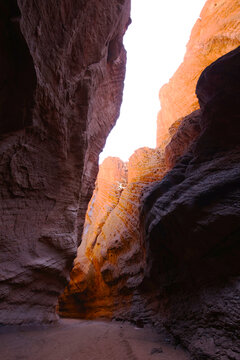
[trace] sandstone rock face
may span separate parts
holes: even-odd
[[[157,146],[164,147],[169,140],[169,136],[168,129],[175,121],[188,115],[199,108],[198,100],[195,94],[196,83],[201,73],[207,66],[220,57],[240,45],[240,9],[238,0],[208,0],[205,5],[192,31],[183,62],[168,83],[162,87],[159,94],[161,105],[161,110],[158,115],[157,134]]]
[[[84,232],[82,238],[81,250],[87,246],[95,247],[94,245],[101,229],[110,213],[117,206],[122,191],[126,185],[127,181],[127,168],[125,163],[120,158],[108,157],[100,166],[94,192],[90,202],[89,203],[84,226]]]
[[[239,5],[237,1],[208,1],[193,31],[184,62],[166,89],[164,120],[161,125],[166,131],[161,133],[161,149],[140,149],[131,157],[127,167],[127,181],[125,165],[118,159],[108,159],[103,165],[99,174],[96,190],[89,205],[85,225],[84,240],[78,251],[70,283],[59,300],[60,315],[87,318],[105,317],[150,322],[171,332],[177,343],[184,345],[190,352],[194,360],[239,360],[240,348],[239,340],[240,336],[240,241],[240,212],[239,208],[240,194],[240,144],[240,112],[239,108],[240,86],[240,47],[222,57],[205,69],[198,81],[196,92],[200,106],[200,110],[195,95],[195,86],[202,69],[218,57],[239,44]],[[168,141],[167,149],[162,149]],[[103,208],[103,198],[107,205]],[[116,181],[119,186],[116,192]]]
[[[171,137],[171,139],[165,149],[165,158],[167,167],[170,169],[176,164],[179,159],[188,149],[190,145],[193,141],[200,133],[201,128],[200,127],[201,110],[199,109],[184,118],[178,120],[170,127],[168,131]]]
[[[99,171],[93,195],[89,203],[87,212],[85,222],[81,245],[78,249],[78,252],[74,267],[71,273],[71,280],[64,294],[60,299],[60,308],[61,314],[74,317],[84,317],[85,310],[84,302],[90,303],[97,298],[91,306],[91,313],[85,316],[90,317],[94,313],[101,317],[102,308],[99,309],[99,298],[104,299],[104,314],[106,314],[108,308],[111,304],[111,298],[109,289],[104,283],[102,279],[98,262],[94,258],[96,249],[99,245],[98,239],[104,225],[111,213],[117,207],[121,193],[127,181],[127,173],[126,164],[118,158],[108,157],[100,166]],[[75,294],[81,297],[81,304],[76,298]]]
[[[145,258],[145,252],[139,229],[139,215],[141,198],[146,188],[149,184],[162,178],[165,172],[164,153],[158,149],[140,148],[132,155],[127,165],[128,175],[126,179],[124,164],[118,159],[107,158],[101,166],[94,193],[89,205],[85,223],[83,241],[78,251],[78,255],[71,276],[71,281],[59,301],[59,311],[62,316],[80,317],[84,318],[109,317],[131,319],[133,313],[136,309],[133,293],[142,281]]]
[[[58,295],[62,292],[80,241],[83,223],[88,202],[91,196],[98,168],[98,156],[104,145],[107,135],[117,119],[121,102],[126,58],[122,42],[122,38],[129,22],[130,1],[62,0],[57,2],[53,0],[12,0],[6,1],[0,0],[0,41],[1,59],[0,90],[1,94],[0,105],[0,248],[0,323],[19,323],[37,321],[51,321],[56,318],[55,309]]]
[[[155,185],[145,199],[144,208],[146,247],[145,289],[152,288],[153,298],[159,299],[157,310],[160,319],[179,341],[189,349],[194,359],[212,359],[217,360],[230,359],[239,360],[240,348],[240,279],[240,241],[240,211],[239,207],[240,195],[240,147],[239,143],[240,133],[240,111],[239,107],[240,85],[240,46],[206,68],[199,79],[196,92],[200,101],[201,109],[199,118],[200,132],[185,154],[177,161],[175,166],[159,184]],[[170,147],[174,150],[174,143],[179,142],[184,133],[180,127],[172,140]]]

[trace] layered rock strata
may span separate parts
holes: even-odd
[[[106,214],[103,210],[97,222],[92,216],[95,205],[98,214],[100,207],[91,200],[85,227],[85,246],[80,247],[69,285],[60,299],[60,311],[62,315],[92,318],[101,316],[135,321],[139,324],[150,322],[171,332],[177,344],[185,345],[194,360],[238,360],[240,352],[239,340],[240,336],[240,267],[239,263],[240,247],[240,213],[239,209],[240,191],[239,181],[240,177],[240,112],[239,108],[240,82],[240,47],[214,62],[205,69],[198,80],[201,71],[214,60],[239,44],[239,4],[235,1],[207,1],[199,19],[193,30],[184,62],[170,82],[162,91],[164,103],[160,127],[161,131],[159,143],[163,150],[140,150],[135,153],[128,164],[128,179],[112,202]],[[95,200],[101,195],[97,187]],[[197,81],[196,96],[195,87]]]
[[[168,83],[162,87],[159,94],[161,105],[161,110],[158,115],[157,128],[157,146],[165,147],[171,137],[168,130],[175,121],[186,116],[199,108],[198,101],[195,92],[197,81],[202,71],[210,64],[221,56],[227,53],[240,45],[240,9],[238,0],[208,0],[205,5],[192,31],[190,39],[188,43],[184,60]]]
[[[159,301],[156,311],[159,319],[185,347],[189,349],[194,359],[210,359],[214,360],[239,359],[240,349],[240,280],[240,211],[239,207],[240,195],[240,147],[239,143],[240,133],[240,109],[239,105],[240,87],[240,46],[237,49],[222,57],[205,69],[198,82],[196,92],[201,108],[199,120],[200,132],[187,151],[176,163],[174,167],[161,182],[154,186],[145,198],[143,216],[145,225],[143,229],[146,242],[146,265],[143,289],[151,289],[153,298]],[[171,148],[174,152],[174,144],[183,137],[180,127],[172,141]]]
[[[92,193],[98,168],[98,156],[104,145],[107,135],[118,117],[122,96],[126,57],[122,42],[123,35],[129,23],[130,0],[81,1],[67,0],[56,1],[26,0],[0,0],[0,47],[1,51],[0,100],[0,248],[0,323],[18,323],[38,321],[51,321],[56,318],[55,309],[58,295],[62,292],[80,241],[87,205]]]
[[[240,47],[215,61],[203,72],[198,81],[196,92],[201,108],[173,124],[169,131],[172,137],[164,153],[160,150],[141,149],[134,154],[128,165],[128,182],[111,209],[105,222],[98,227],[99,231],[94,239],[86,237],[85,248],[80,249],[71,277],[71,281],[60,299],[60,311],[63,316],[74,316],[87,318],[104,317],[132,320],[140,324],[151,322],[156,326],[166,328],[173,336],[176,342],[187,348],[195,360],[209,359],[214,360],[239,359],[240,349],[239,341],[240,335],[240,267],[239,263],[240,249],[240,213],[239,209],[240,191],[239,181],[240,177],[240,112],[239,108],[240,82]],[[93,217],[89,226],[96,230]],[[171,169],[167,174],[165,169]]]
[[[132,155],[127,165],[127,178],[125,172],[125,166],[118,158],[107,158],[100,167],[95,190],[89,205],[85,223],[83,241],[78,250],[78,254],[71,275],[71,280],[64,293],[59,300],[59,311],[62,316],[89,318],[103,317],[131,319],[132,306],[135,312],[133,293],[142,281],[145,258],[144,244],[141,240],[139,219],[141,198],[149,184],[162,178],[166,170],[163,152],[158,149],[140,148]]]

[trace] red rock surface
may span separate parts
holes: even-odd
[[[196,92],[201,109],[194,112],[196,103],[191,88],[204,61],[211,62],[211,56],[239,44],[239,3],[232,1],[208,1],[194,29],[188,47],[196,57],[186,56],[182,74],[175,78],[172,94],[176,95],[166,127],[171,138],[166,150],[142,148],[136,151],[129,161],[127,178],[125,164],[119,159],[107,159],[101,167],[95,191],[88,207],[83,238],[71,275],[70,283],[59,300],[59,310],[62,315],[90,318],[104,316],[163,326],[174,336],[176,343],[184,345],[195,360],[239,360],[240,315],[240,266],[239,260],[240,212],[239,208],[240,194],[240,113],[239,108],[240,86],[240,47],[224,56],[206,68],[198,80]],[[129,19],[129,1],[84,1],[63,0],[57,8],[55,1],[12,1],[0,2],[1,95],[0,180],[0,247],[0,324],[54,320],[57,297],[62,291],[81,237],[84,215],[95,179],[98,155],[119,112],[125,68],[125,53],[121,43]],[[173,107],[179,105],[180,112]]]
[[[0,41],[1,59],[0,90],[1,94],[0,107],[0,248],[0,323],[18,323],[38,321],[51,321],[56,318],[55,309],[58,295],[63,291],[73,259],[81,239],[82,227],[88,202],[91,196],[98,168],[98,156],[104,145],[107,135],[117,119],[121,102],[126,60],[125,51],[122,45],[122,38],[129,22],[130,1],[104,0],[100,2],[94,0],[86,1],[62,0],[57,2],[52,0],[10,0],[0,2]]]
[[[211,63],[221,56],[240,45],[240,40],[239,36],[240,30],[240,9],[238,0],[208,0],[205,5],[192,31],[190,39],[188,43],[184,60],[168,83],[162,87],[159,94],[161,105],[161,111],[159,112],[157,126],[157,146],[164,147],[169,140],[169,136],[168,129],[175,121],[188,115],[199,108],[198,100],[195,94],[196,83],[202,71]]]
[[[151,183],[162,178],[165,172],[164,153],[158,149],[140,148],[132,155],[127,165],[128,173],[127,183],[122,174],[123,165],[118,158],[109,158],[101,165],[96,188],[88,208],[84,230],[83,241],[78,250],[78,254],[71,275],[71,281],[59,301],[59,311],[62,316],[81,317],[85,318],[108,317],[124,317],[131,309],[133,290],[142,282],[144,263],[144,249],[139,230],[139,214],[141,198],[147,186]],[[112,168],[108,169],[111,164]]]

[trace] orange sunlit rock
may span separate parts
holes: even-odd
[[[127,178],[127,169],[126,164],[121,159],[114,157],[108,157],[100,166],[95,188],[93,195],[89,204],[85,220],[84,231],[82,239],[82,248],[85,243],[88,247],[93,245],[102,227],[110,213],[114,209],[118,203],[122,190],[126,186]]]
[[[169,83],[161,91],[162,110],[159,115],[158,134],[158,149],[141,148],[134,152],[127,165],[114,158],[107,159],[100,168],[95,190],[87,211],[82,243],[78,250],[78,254],[71,275],[71,281],[59,301],[59,311],[62,316],[86,318],[96,318],[103,317],[136,320],[150,318],[153,312],[159,314],[161,310],[166,317],[165,306],[169,306],[165,292],[170,292],[174,285],[171,280],[174,275],[171,271],[172,267],[178,265],[172,262],[170,247],[174,240],[176,245],[174,249],[181,256],[182,250],[181,243],[192,237],[182,237],[181,223],[190,219],[195,212],[187,192],[189,188],[194,187],[193,191],[199,191],[194,182],[188,184],[187,173],[182,172],[191,157],[188,152],[194,141],[196,142],[201,131],[200,122],[202,118],[202,110],[198,110],[199,106],[195,94],[196,83],[202,70],[213,61],[239,44],[237,32],[240,28],[237,1],[207,1],[205,6],[192,32],[183,64],[179,68]],[[169,204],[169,215],[175,207],[180,209],[175,220],[169,222],[166,213],[166,204]],[[162,287],[161,292],[151,290],[157,273]],[[158,228],[154,222],[159,213],[165,218],[166,224],[161,224],[159,219]],[[166,235],[161,226],[168,226],[169,240],[165,245]],[[153,219],[148,214],[148,210],[154,204]],[[199,97],[204,99],[210,96],[206,90]],[[151,260],[156,257],[155,269],[151,269]],[[189,209],[189,216],[182,220],[182,214]],[[174,192],[174,185],[179,184],[180,192]],[[190,205],[186,208],[180,205],[188,200]],[[161,181],[169,169],[173,168],[172,172]],[[186,191],[187,195],[183,200],[180,191]],[[187,185],[183,190],[180,185],[185,180]],[[161,279],[161,272],[166,273],[166,279]],[[175,226],[179,226],[179,231],[174,232]],[[161,197],[161,203],[154,201]],[[166,288],[165,281],[170,282]],[[191,244],[199,243],[191,240]],[[173,189],[169,192],[170,184]],[[214,76],[214,83],[218,83]],[[202,175],[196,170],[198,176]],[[212,132],[217,136],[217,131]],[[180,312],[182,308],[180,300]],[[151,238],[155,239],[150,243]],[[190,165],[190,170],[194,172]]]
[[[127,179],[127,170],[126,165],[121,159],[114,157],[107,157],[100,166],[95,188],[93,195],[89,203],[85,221],[81,245],[78,249],[78,254],[75,260],[74,268],[71,273],[71,280],[64,294],[60,299],[60,303],[63,307],[62,311],[75,317],[79,317],[83,313],[85,313],[84,301],[94,296],[104,299],[102,306],[106,314],[108,308],[111,304],[110,293],[108,288],[102,280],[99,268],[98,263],[93,260],[93,251],[102,228],[112,210],[115,208],[119,201],[122,190],[126,185]],[[81,293],[83,306],[78,306],[78,303],[75,304],[75,298],[67,296],[67,294]],[[85,300],[85,292],[87,288],[87,294]],[[101,312],[98,312],[98,316],[101,316]],[[98,288],[98,294],[95,292]],[[92,316],[89,310],[89,316]],[[62,305],[66,303],[66,307]]]
[[[79,250],[71,276],[71,281],[59,301],[59,311],[62,316],[69,316],[91,318],[104,316],[105,317],[120,316],[121,310],[126,303],[130,304],[132,288],[136,288],[143,279],[144,249],[139,231],[139,205],[148,185],[153,182],[162,179],[165,173],[165,164],[163,151],[159,149],[141,148],[132,155],[128,163],[128,182],[125,177],[126,171],[125,164],[117,158],[107,158],[100,167],[95,190],[88,207],[84,230],[83,240]]]
[[[192,31],[183,62],[168,83],[162,87],[159,94],[161,105],[161,110],[158,115],[157,130],[157,146],[165,146],[169,139],[168,129],[176,120],[184,117],[200,107],[195,93],[196,83],[201,73],[207,66],[218,58],[240,45],[240,9],[238,0],[208,0],[205,5]]]

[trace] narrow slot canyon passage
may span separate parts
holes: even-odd
[[[155,0],[148,4],[142,0],[47,0],[0,0],[0,62],[2,71],[0,77],[0,247],[0,359],[21,360],[113,360],[240,360],[240,142],[240,4],[238,0],[185,0],[166,3]]]
[[[161,4],[156,0],[146,9],[143,1],[133,0],[131,4],[131,13],[132,23],[129,27],[124,39],[127,52],[127,63],[123,99],[120,115],[116,125],[108,137],[105,148],[100,156],[101,162],[92,198],[88,206],[82,238],[71,276],[71,280],[63,295],[59,298],[59,312],[61,316],[66,317],[94,319],[100,317],[126,319],[137,322],[136,314],[129,307],[131,300],[133,289],[138,287],[143,280],[145,263],[144,244],[141,240],[140,227],[140,214],[141,198],[147,186],[156,181],[160,181],[166,173],[167,169],[164,156],[165,134],[163,134],[163,145],[156,148],[157,128],[157,116],[160,106],[158,96],[159,88],[164,85],[182,61],[188,39],[190,35],[192,26],[198,17],[205,1],[201,0],[194,4],[187,0],[180,5],[176,3],[176,12],[172,13],[171,5]],[[177,35],[167,20],[170,16],[179,32]],[[181,17],[185,18],[185,25],[182,29]],[[169,33],[167,39],[163,37],[164,30]],[[175,48],[171,45],[175,40],[178,44]],[[145,42],[145,52],[141,47]],[[145,26],[141,25],[145,18]],[[151,61],[151,67],[146,65]],[[138,85],[141,78],[141,86]]]

